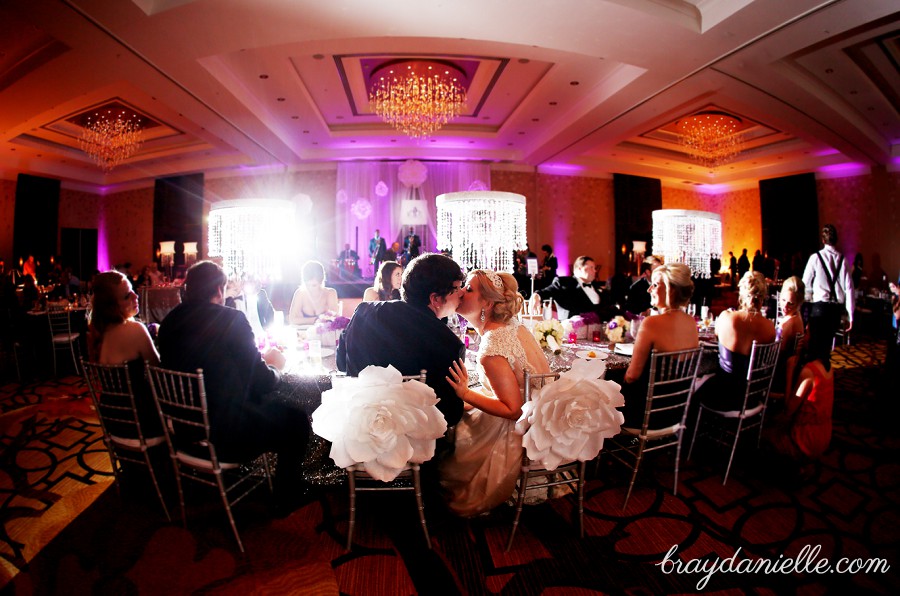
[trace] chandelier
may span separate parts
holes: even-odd
[[[467,270],[479,268],[514,273],[513,251],[526,248],[526,214],[525,197],[519,194],[495,191],[467,191],[441,194],[436,198],[438,249],[450,251],[454,260]]]
[[[664,257],[664,263],[682,263],[690,267],[693,276],[708,278],[714,273],[710,268],[710,258],[721,258],[722,248],[722,233],[721,216],[715,213],[689,210],[662,209],[652,211],[653,231],[653,253]]]
[[[682,119],[677,122],[676,127],[680,134],[680,142],[691,157],[705,167],[713,169],[725,164],[735,158],[741,152],[742,136],[739,131],[742,120],[725,112],[708,110]]]
[[[292,201],[272,199],[251,198],[217,202],[211,206],[208,219],[208,256],[221,258],[223,267],[229,275],[238,276],[247,273],[262,279],[281,279],[285,267],[290,265],[287,259],[301,253],[296,241],[298,235],[295,220],[296,205]],[[299,198],[310,197],[302,193]]]
[[[373,83],[369,93],[370,107],[381,119],[409,137],[416,139],[429,136],[460,115],[465,108],[466,100],[466,88],[459,82],[465,78],[462,72],[452,64],[432,61],[401,61],[386,64],[375,71],[372,77]]]
[[[91,157],[106,173],[134,155],[140,147],[143,141],[143,132],[140,122],[140,117],[136,114],[117,109],[107,109],[86,117],[80,142],[81,149]]]

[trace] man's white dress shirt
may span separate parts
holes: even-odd
[[[802,278],[806,288],[806,299],[815,302],[835,302],[844,304],[849,316],[849,320],[852,324],[855,305],[854,290],[846,259],[830,245],[825,245],[825,247],[817,253],[810,256]],[[823,261],[829,270],[834,282],[834,296],[832,296],[828,276],[823,268]],[[821,253],[822,260],[818,259]]]

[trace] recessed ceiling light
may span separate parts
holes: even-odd
[[[526,58],[521,58],[517,61],[521,64],[526,64],[530,63],[530,60]]]
[[[338,120],[340,120],[344,118],[342,115],[337,115],[336,118]]]
[[[264,80],[269,78],[269,75],[265,74],[260,74],[259,77],[260,79],[264,79]]]
[[[315,54],[311,57],[316,60],[322,60],[326,57],[322,54]]]
[[[518,135],[524,135],[525,133],[524,131],[520,131],[519,130]]]
[[[436,141],[437,140],[433,138],[431,139],[430,140],[431,143],[435,143]]]
[[[310,144],[314,145],[318,145],[318,142],[316,141],[314,141]]]
[[[482,119],[484,120],[488,120],[491,118],[488,116],[483,116]]]
[[[867,111],[873,111],[876,109],[872,106],[869,106],[867,109]]]
[[[858,93],[858,91],[854,90],[852,90],[848,93],[851,95],[857,95]]]
[[[510,142],[506,144],[509,146],[513,146],[513,143]]]
[[[468,142],[469,144],[473,144],[476,142],[473,140],[469,140]]]
[[[278,97],[277,100],[279,102],[284,102],[286,99],[283,97]]]
[[[292,119],[297,120],[299,119],[299,116],[297,115],[295,115],[291,117]]]
[[[353,139],[352,140],[351,138],[350,143],[356,143],[357,141]]]
[[[569,84],[572,86],[578,86],[580,84],[579,81],[571,81]]]
[[[304,134],[308,134],[311,132],[308,130],[303,130],[302,133]]]
[[[556,101],[553,101],[549,102],[550,107],[551,106],[555,106],[558,105],[558,102]]]
[[[532,118],[532,122],[538,122],[541,120],[538,118]]]
[[[396,139],[391,139],[390,141],[391,143],[395,143],[397,142]]]
[[[835,71],[831,68],[827,68],[826,70],[825,68],[825,73],[827,74],[831,74]]]

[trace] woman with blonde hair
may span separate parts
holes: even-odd
[[[659,265],[652,273],[649,289],[651,307],[656,309],[657,315],[646,318],[642,323],[635,344],[631,361],[625,375],[625,383],[622,389],[625,400],[624,416],[626,427],[641,427],[646,407],[647,390],[649,381],[649,362],[652,350],[667,352],[697,348],[700,343],[695,319],[685,312],[685,306],[690,302],[694,287],[689,266],[679,263]],[[681,413],[673,411],[672,425],[680,421]],[[669,423],[660,416],[653,421],[663,426]]]
[[[372,287],[366,289],[363,296],[363,302],[385,301],[400,299],[400,295],[399,291],[401,286],[403,269],[398,262],[391,260],[381,262]]]
[[[457,312],[466,318],[482,338],[477,359],[477,368],[484,385],[479,392],[469,388],[465,362],[454,363],[446,379],[465,403],[467,410],[456,428],[454,453],[443,461],[440,468],[441,484],[447,491],[449,508],[458,515],[470,517],[487,511],[506,501],[513,492],[521,463],[522,437],[515,433],[515,422],[520,417],[524,396],[524,373],[549,373],[550,369],[542,350],[533,336],[525,327],[519,325],[515,317],[524,303],[513,275],[485,270],[475,270],[469,274]]]
[[[776,338],[774,323],[761,314],[761,307],[768,294],[767,282],[761,272],[749,271],[743,276],[739,283],[739,310],[724,310],[716,321],[716,333],[718,337],[719,363],[719,370],[697,390],[696,397],[698,402],[722,410],[738,410],[742,408],[753,341],[764,343],[773,343]],[[753,407],[757,404],[747,404],[748,409]]]

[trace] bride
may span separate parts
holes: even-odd
[[[468,387],[468,375],[463,362],[454,363],[447,378],[459,397],[467,404],[467,411],[456,427],[455,452],[443,460],[440,467],[441,484],[448,495],[448,506],[457,515],[471,517],[487,511],[506,501],[513,493],[521,465],[522,437],[513,431],[523,404],[525,370],[533,374],[550,373],[549,365],[539,345],[530,332],[514,319],[523,302],[513,275],[485,270],[474,270],[468,277],[457,312],[466,318],[482,338],[478,355],[478,374],[484,385],[479,392]]]

